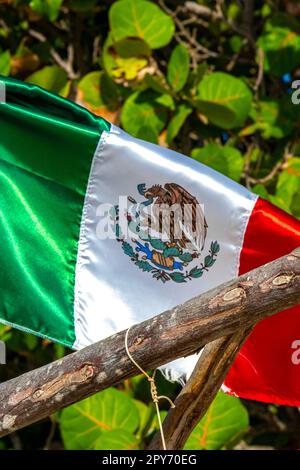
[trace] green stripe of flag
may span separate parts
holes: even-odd
[[[109,130],[110,125],[103,119],[97,118],[84,109],[72,103],[32,85],[22,83],[6,78],[0,78],[7,85],[6,104],[0,103],[0,289],[0,320],[13,325],[18,318],[18,325],[47,337],[53,338],[71,346],[75,340],[73,320],[74,286],[78,243],[83,205],[91,164],[102,131]]]

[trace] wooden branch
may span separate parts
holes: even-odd
[[[51,46],[49,50],[50,54],[55,62],[68,74],[68,78],[71,80],[78,78],[78,74],[75,73],[73,68],[74,54],[74,46],[70,43],[67,49],[68,56],[66,60],[62,58],[56,50]],[[28,34],[44,44],[47,40],[46,36],[39,32],[33,29],[29,29]]]
[[[206,344],[222,336],[227,336],[242,328],[246,329],[261,319],[300,303],[300,248],[290,254],[220,286],[164,313],[132,327],[129,337],[129,346],[131,354],[145,370],[155,368],[179,357],[189,355],[199,350]],[[4,435],[44,418],[54,412],[138,373],[125,351],[125,330],[53,363],[27,373],[0,385],[0,436]]]
[[[254,185],[259,184],[265,184],[271,181],[276,176],[287,168],[289,163],[289,160],[293,157],[294,153],[293,144],[291,147],[291,143],[290,143],[286,145],[283,156],[283,159],[276,163],[275,165],[267,175],[261,178],[254,178],[250,176],[247,177],[247,181],[252,184]]]
[[[171,408],[163,424],[165,438],[168,450],[178,450],[183,448],[185,443],[193,430],[205,414],[220,388],[223,383],[229,369],[243,344],[252,330],[252,328],[245,330],[239,330],[234,334],[230,336],[220,338],[210,343],[205,346],[189,380],[176,399],[175,404],[175,408]],[[160,433],[157,431],[147,450],[162,450]]]
[[[197,41],[197,40],[184,25],[182,21],[178,16],[176,10],[174,11],[166,6],[164,0],[158,0],[158,3],[165,12],[172,17],[174,22],[178,29],[179,40],[181,35],[189,46],[190,52],[193,51],[199,59],[202,58],[201,53],[205,53],[205,57],[217,57],[218,53],[215,52],[208,49]],[[185,42],[181,40],[180,42]]]

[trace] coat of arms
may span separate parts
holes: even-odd
[[[139,202],[132,196],[128,197],[129,206],[124,214],[120,214],[120,206],[115,206],[115,226],[117,239],[121,244],[123,251],[139,269],[152,275],[152,277],[163,282],[172,280],[177,283],[184,283],[190,280],[199,278],[214,265],[220,248],[217,241],[211,242],[210,247],[206,255],[202,256],[205,245],[208,227],[203,208],[195,197],[180,185],[173,183],[167,183],[163,186],[155,184],[147,189],[145,184],[137,184],[137,192],[143,199]],[[125,237],[122,231],[120,220],[121,215],[125,216],[126,226],[132,235]]]

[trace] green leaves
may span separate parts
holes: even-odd
[[[115,49],[118,54],[123,58],[138,57],[148,57],[151,55],[151,51],[147,43],[141,39],[137,38],[124,38],[114,44]]]
[[[162,250],[166,249],[166,245],[161,239],[157,238],[151,238],[150,241],[152,247],[156,250]]]
[[[64,443],[67,449],[107,449],[111,445],[115,446],[122,442],[122,449],[132,445],[135,441],[133,434],[137,429],[139,425],[139,412],[132,399],[123,393],[113,388],[111,388],[73,405],[63,410],[61,417],[61,430]],[[118,433],[120,433],[120,437],[118,439]],[[119,447],[110,447],[113,449]]]
[[[100,82],[103,75],[103,72],[92,72],[86,75],[78,84],[79,100],[89,105],[92,109],[96,109],[104,105],[101,90],[101,86]]]
[[[235,148],[231,146],[227,145],[223,146],[215,143],[208,143],[205,147],[193,149],[191,156],[196,160],[224,174],[234,180],[239,181],[242,173],[244,161],[242,156],[240,152]]]
[[[180,260],[184,262],[188,262],[189,264],[190,260],[191,262],[193,258],[192,256],[189,252],[184,252],[186,253],[179,254],[178,256]]]
[[[168,274],[172,280],[177,283],[185,283],[186,281],[185,275],[179,272],[172,272]]]
[[[205,268],[210,268],[215,263],[215,259],[211,256],[209,255],[205,257],[204,264]]]
[[[128,37],[136,37],[145,40],[152,49],[160,48],[168,44],[172,38],[175,27],[172,19],[167,15],[154,3],[144,0],[120,0],[112,4],[109,13],[109,19],[114,41],[118,41]]]
[[[167,257],[178,256],[180,255],[180,251],[177,246],[173,246],[175,247],[169,247],[164,250],[163,255],[164,256],[167,258]]]
[[[167,76],[168,82],[172,89],[176,92],[180,91],[186,83],[189,73],[189,62],[190,64],[189,54],[185,46],[179,44],[173,49],[168,65]]]
[[[203,274],[203,269],[201,268],[195,267],[190,271],[189,275],[193,278],[200,278]]]
[[[279,173],[275,190],[275,194],[269,193],[267,188],[263,184],[258,184],[253,187],[253,191],[261,197],[271,202],[283,210],[293,215],[298,218],[300,218],[300,157],[291,157],[288,161],[285,169]]]
[[[200,266],[195,266],[189,271],[184,274],[181,272],[174,272],[168,273],[169,276],[174,282],[181,283],[187,282],[186,279],[197,279],[201,277],[205,271],[207,271],[214,265],[217,256],[220,250],[220,244],[216,241],[212,241],[210,247],[209,254],[204,257],[204,263],[201,263]],[[180,254],[179,250],[178,252],[176,247],[172,252],[173,248],[166,248],[164,251],[164,256],[169,255],[177,256],[184,262],[188,262],[192,260],[190,253],[186,253]]]
[[[117,87],[105,72],[96,71],[88,73],[78,84],[78,100],[88,107],[92,111],[97,114],[101,113],[102,109],[107,106],[109,110],[114,111],[118,107],[119,97]]]
[[[183,103],[181,104],[180,104],[170,121],[167,130],[167,143],[171,143],[174,138],[176,137],[187,118],[192,112],[192,108],[188,105],[184,103]]]
[[[132,247],[128,242],[124,241],[123,245],[122,245],[124,253],[128,256],[132,257],[132,259],[135,255],[135,253]]]
[[[167,110],[157,101],[159,96],[158,94],[151,90],[139,91],[132,94],[126,101],[123,107],[121,118],[122,124],[125,130],[135,136],[137,136],[141,127],[151,127],[157,135],[161,132],[164,127],[167,120]]]
[[[264,66],[265,71],[278,77],[295,69],[300,63],[300,25],[294,18],[291,22],[291,18],[284,15],[278,15],[272,18],[266,25],[264,33],[259,37],[258,42],[259,47],[263,50],[265,55]]]
[[[254,122],[254,124],[242,130],[242,134],[247,135],[252,134],[257,131],[260,131],[263,137],[267,139],[271,138],[271,137],[279,139],[284,137],[292,132],[293,128],[293,123],[286,112],[285,114],[281,106],[281,102],[269,99],[265,99],[267,100],[261,101],[257,104],[257,108],[252,110],[250,115]]]
[[[0,74],[6,76],[8,76],[10,72],[11,68],[11,56],[9,50],[6,51],[0,54]]]
[[[63,95],[67,85],[67,76],[66,72],[59,67],[55,65],[51,66],[46,66],[38,71],[30,75],[25,81],[35,84],[44,88],[50,91]]]
[[[189,450],[203,449],[208,450],[214,450],[232,447],[241,437],[247,431],[249,424],[249,420],[247,411],[238,398],[226,395],[222,392],[219,392],[206,414],[201,421],[196,427],[189,438],[184,449]]]
[[[110,33],[107,38],[104,45],[102,59],[103,65],[107,73],[116,80],[132,80],[136,79],[140,71],[148,65],[151,52],[151,50],[146,42],[139,38],[124,38],[118,41],[114,40],[112,33]]]
[[[135,436],[127,431],[122,429],[117,429],[115,430],[109,431],[102,434],[102,436],[97,439],[93,448],[95,450],[133,450],[138,449],[139,442]]]
[[[152,143],[157,144],[158,142],[158,135],[155,129],[149,126],[143,126],[139,128],[137,133],[136,136],[138,138],[146,141]]]
[[[206,76],[200,83],[198,88],[197,103],[199,111],[207,117],[209,122],[225,129],[232,129],[243,125],[250,111],[252,95],[248,87],[242,80],[222,72],[215,72]]]
[[[137,260],[135,264],[143,271],[146,272],[151,272],[153,268],[153,266],[149,263],[147,261],[139,260],[138,262]]]
[[[218,242],[216,241],[215,241],[211,243],[211,252],[213,256],[220,252],[220,246]]]
[[[272,196],[269,196],[270,200],[286,211],[293,214],[298,217],[300,216],[300,207],[299,203],[300,189],[300,157],[294,157],[289,160],[287,168],[280,174],[277,183],[275,197],[273,200]]]
[[[31,0],[30,2],[30,6],[33,10],[41,15],[48,16],[49,20],[53,22],[56,21],[57,17],[58,17],[60,8],[63,2],[63,0]]]
[[[152,402],[149,406],[125,393],[114,388],[110,388],[63,410],[60,416],[60,428],[65,448],[69,450],[132,450],[144,447],[143,440],[158,428],[158,424]],[[136,384],[142,382],[148,391],[148,382],[138,376],[135,380]],[[162,410],[161,415],[163,420],[166,412]],[[130,384],[134,391],[134,383]]]

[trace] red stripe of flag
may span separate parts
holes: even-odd
[[[257,326],[241,350],[226,379],[225,384],[232,392],[243,398],[293,406],[300,406],[300,305],[261,321]],[[259,198],[251,215],[246,232],[240,259],[240,269],[238,273],[242,274],[284,255],[300,246],[300,222],[280,209]]]

